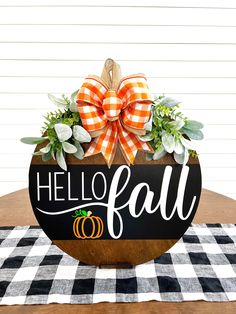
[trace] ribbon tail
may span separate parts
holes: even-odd
[[[110,167],[113,161],[115,155],[117,143],[118,141],[117,126],[116,122],[110,122],[105,132],[99,136],[94,139],[93,140],[85,153],[84,157],[86,157],[94,155],[100,153],[102,153],[107,164],[110,169]]]
[[[122,153],[126,161],[129,165],[134,163],[135,158],[138,151],[139,150],[143,150],[149,152],[153,152],[153,150],[150,144],[146,142],[141,141],[135,134],[128,132],[122,126],[120,121],[119,120],[117,124],[118,130],[118,138],[121,148]]]

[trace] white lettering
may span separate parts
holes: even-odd
[[[68,172],[68,200],[73,201],[78,200],[78,198],[72,198],[71,193],[71,174],[72,173]]]
[[[129,202],[129,209],[131,216],[135,217],[136,218],[140,216],[146,208],[146,211],[150,213],[151,209],[152,202],[154,194],[152,191],[150,191],[149,185],[146,183],[140,183],[134,188],[131,194]],[[146,196],[142,206],[139,212],[140,213],[136,213],[137,207],[137,202],[140,191],[144,188],[146,188]]]
[[[40,201],[40,189],[48,189],[49,193],[49,198],[50,202],[52,198],[51,189],[51,172],[48,173],[48,185],[40,185],[39,180],[39,172],[37,172],[37,200]]]
[[[189,166],[182,166],[176,199],[171,213],[168,216],[166,207],[168,199],[168,195],[172,172],[172,166],[166,166],[164,171],[161,188],[160,196],[157,205],[153,207],[154,192],[150,190],[150,188],[148,184],[144,182],[139,183],[134,187],[128,200],[118,207],[115,205],[119,195],[120,197],[130,181],[131,171],[127,165],[122,165],[115,172],[112,179],[110,189],[108,192],[108,203],[98,202],[90,202],[68,209],[56,212],[45,211],[38,208],[37,209],[41,212],[48,215],[58,215],[67,213],[79,209],[95,206],[105,207],[107,210],[107,225],[109,233],[112,238],[117,239],[121,237],[123,230],[123,220],[120,212],[123,208],[128,207],[129,212],[132,217],[139,218],[145,210],[148,214],[152,214],[159,210],[162,218],[167,221],[171,219],[176,214],[178,215],[179,219],[184,220],[188,219],[192,212],[196,201],[196,196],[193,197],[191,205],[185,215],[183,211],[183,205],[186,185],[189,173]],[[92,179],[92,192],[95,199],[100,200],[105,197],[107,190],[107,184],[105,176],[102,172],[96,172]],[[51,177],[49,173],[49,185],[44,186],[39,184],[39,173],[37,173],[37,183],[38,201],[40,201],[40,197],[39,190],[42,188],[49,188],[49,200],[51,200],[50,187],[51,189]],[[102,178],[104,187],[103,193],[100,197],[95,190],[96,186],[96,179],[98,175]],[[56,176],[64,173],[58,172],[54,172],[55,196],[55,200],[65,200],[63,199],[58,199],[56,190],[64,188],[58,185],[57,187]],[[85,186],[84,177],[84,172],[81,173],[82,185],[82,200],[92,200],[92,197],[85,197],[84,190]],[[145,194],[144,200],[138,209],[138,198],[142,190]],[[114,230],[114,220],[119,221],[116,224],[116,230]],[[120,188],[121,182],[121,176],[125,175],[122,180],[122,185]],[[70,182],[70,176],[68,172],[68,179]],[[69,200],[72,200],[70,193],[69,195]]]
[[[92,192],[94,197],[98,200],[100,200],[104,198],[106,194],[107,190],[107,184],[105,176],[102,172],[98,172],[96,173],[95,173],[92,179]],[[96,192],[95,191],[95,180],[98,174],[99,175],[102,177],[103,181],[103,194],[101,196],[97,196]]]
[[[62,175],[65,173],[63,172],[54,172],[54,197],[55,201],[63,201],[66,199],[62,198],[58,198],[57,194],[57,190],[62,190],[63,188],[63,186],[57,186],[57,177],[58,175]]]
[[[82,191],[82,200],[92,200],[92,198],[90,197],[85,197],[85,185],[84,172],[82,172],[81,174],[82,178],[81,176],[82,181],[81,179],[82,183],[81,181]]]
[[[118,168],[115,173],[112,180],[108,199],[107,210],[107,222],[108,230],[112,238],[117,239],[122,235],[123,229],[123,223],[122,218],[119,212],[120,209],[115,207],[115,202],[117,197],[123,192],[127,185],[129,181],[130,177],[130,169],[128,166],[124,165]],[[120,191],[117,192],[120,177],[124,169],[128,170],[127,171],[127,176],[125,182],[120,190]],[[115,235],[114,230],[114,214],[116,215],[119,221],[119,231],[117,235]]]

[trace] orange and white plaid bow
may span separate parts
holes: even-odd
[[[85,80],[77,95],[78,112],[79,111],[83,126],[94,138],[84,156],[90,156],[95,154],[102,153],[109,167],[112,163],[118,141],[127,164],[133,164],[138,150],[153,151],[149,144],[140,140],[137,135],[143,135],[146,133],[145,128],[145,124],[150,118],[152,100],[148,90],[146,79],[143,74],[138,74],[123,78],[120,82],[117,91],[112,90],[98,77],[92,76],[88,76]]]

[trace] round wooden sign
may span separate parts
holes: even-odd
[[[201,172],[198,159],[190,158],[188,164],[184,166],[175,163],[170,154],[158,161],[147,161],[144,152],[139,151],[135,160],[135,165],[131,166],[126,165],[122,154],[118,147],[112,166],[108,168],[101,154],[88,157],[80,161],[69,154],[67,158],[68,170],[64,171],[58,166],[54,160],[43,162],[40,156],[33,156],[29,173],[29,188],[31,203],[36,217],[41,227],[54,244],[73,257],[85,263],[95,265],[133,265],[142,263],[157,257],[164,253],[180,239],[191,223],[197,209],[201,191]],[[35,150],[37,151],[43,146],[38,145]]]

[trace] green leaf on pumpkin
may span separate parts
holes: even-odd
[[[81,210],[82,215],[86,217],[87,217],[87,212],[85,210]]]

